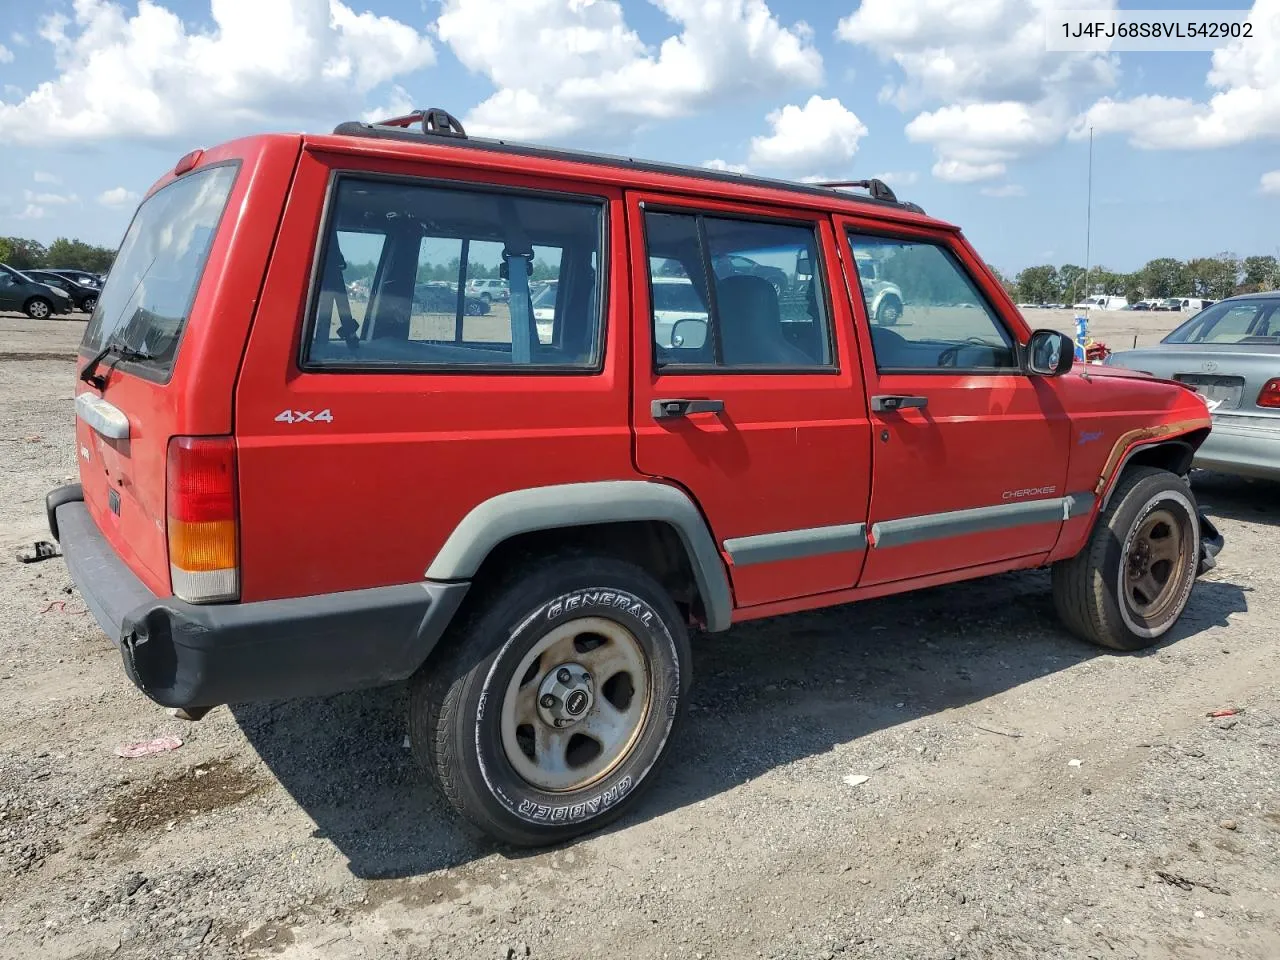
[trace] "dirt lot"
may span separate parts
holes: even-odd
[[[404,750],[404,691],[396,689],[316,700],[218,709],[197,725],[173,719],[126,683],[117,655],[71,590],[62,561],[0,568],[0,958],[564,958],[961,958],[1258,958],[1280,957],[1280,573],[1275,562],[1280,511],[1277,487],[1199,476],[1196,490],[1228,538],[1219,567],[1198,584],[1186,615],[1169,641],[1144,655],[1108,655],[1072,640],[1054,622],[1045,572],[1031,572],[747,626],[695,643],[693,706],[658,785],[620,825],[568,847],[529,855],[504,852],[463,832]],[[6,555],[43,534],[42,495],[74,472],[70,359],[83,323],[0,319],[0,543]],[[179,750],[135,761],[115,757],[116,746],[170,733],[186,741]],[[1209,719],[1208,711],[1241,706],[1238,717]]]

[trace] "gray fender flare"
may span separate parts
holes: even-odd
[[[578,526],[614,522],[655,521],[668,523],[677,532],[688,557],[705,610],[706,627],[711,633],[728,629],[731,621],[732,600],[723,561],[701,512],[687,495],[676,487],[656,482],[623,480],[566,484],[510,491],[480,503],[461,520],[426,570],[426,579],[441,581],[471,580],[491,551],[502,542],[519,534]]]

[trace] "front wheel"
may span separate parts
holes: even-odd
[[[1200,525],[1194,497],[1186,480],[1168,471],[1150,467],[1135,467],[1123,474],[1107,507],[1099,517],[1084,549],[1075,557],[1055,564],[1052,571],[1053,593],[1058,614],[1071,631],[1086,640],[1113,649],[1132,651],[1153,645],[1177,622],[1187,604],[1200,563]]]
[[[82,301],[80,309],[85,313],[92,314],[96,306],[97,300],[97,296],[88,296]]]
[[[877,308],[874,319],[875,324],[879,326],[893,326],[897,324],[902,314],[902,304],[896,297],[886,296],[881,302]]]
[[[24,311],[30,318],[40,320],[48,319],[52,314],[52,305],[48,300],[38,297],[30,299],[25,305]]]
[[[643,569],[608,557],[566,557],[524,566],[476,601],[448,642],[454,645],[441,663],[428,663],[411,682],[410,738],[416,757],[427,767],[456,811],[491,837],[518,846],[550,845],[598,828],[620,815],[652,780],[670,740],[689,682],[689,645],[683,619],[669,595]]]

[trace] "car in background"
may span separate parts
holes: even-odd
[[[76,268],[47,267],[43,270],[65,277],[73,282],[86,286],[101,288],[105,280],[104,275],[89,271]]]
[[[508,302],[510,298],[509,286],[507,280],[497,279],[478,278],[468,280],[465,287],[467,295],[489,302]]]
[[[58,314],[68,314],[73,311],[74,303],[70,294],[63,289],[39,281],[7,265],[0,264],[0,310],[22,311],[33,319],[44,320]]]
[[[429,281],[415,285],[413,305],[416,309],[426,313],[439,313],[455,315],[457,310],[458,298],[456,286],[443,281]],[[488,300],[466,294],[463,313],[468,316],[481,316],[490,313],[490,304]]]
[[[653,322],[655,341],[660,348],[669,349],[675,348],[696,349],[704,344],[709,315],[706,305],[688,277],[653,276],[651,281]]]
[[[69,275],[45,269],[25,270],[27,276],[37,281],[62,290],[70,296],[76,308],[84,313],[92,313],[97,303],[100,292],[99,286],[82,283],[72,279]]]
[[[1182,382],[1203,396],[1214,420],[1211,434],[1196,453],[1193,466],[1237,475],[1280,480],[1280,290],[1268,293],[1246,294],[1218,301],[1181,324],[1156,345],[1112,354],[1104,363]]]
[[[1081,310],[1119,311],[1130,307],[1127,298],[1121,296],[1105,295],[1094,295],[1072,305],[1072,309]]]
[[[881,272],[881,263],[872,257],[855,257],[857,272],[868,312],[873,323],[878,326],[895,326],[902,317],[904,299],[902,292],[898,285],[884,279]]]
[[[776,294],[781,297],[789,291],[790,279],[785,271],[777,267],[768,266],[746,256],[732,254],[712,258],[713,269],[718,279],[722,280],[730,276],[739,275],[758,276],[768,281],[774,288]]]
[[[531,304],[538,337],[541,343],[548,344],[553,341],[558,288],[558,282],[554,280],[536,282],[536,288],[531,284]]]

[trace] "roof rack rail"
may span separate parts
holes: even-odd
[[[817,185],[834,189],[854,187],[866,189],[872,198],[893,203],[899,202],[893,190],[884,181],[874,178],[864,180],[848,181],[831,181],[819,182]]]
[[[892,189],[880,179],[848,181],[811,182],[779,180],[749,174],[603,154],[481,137],[469,137],[458,119],[443,109],[432,107],[374,122],[349,121],[338,124],[332,132],[338,136],[367,137],[409,141],[438,138],[452,139],[461,147],[524,156],[549,158],[632,169],[811,194],[826,194],[841,187],[857,187],[867,190],[867,196],[846,195],[861,202],[891,205],[922,215],[926,212],[916,203],[898,200]]]
[[[421,124],[422,134],[444,136],[466,139],[467,135],[460,121],[450,113],[441,108],[432,107],[424,109],[418,109],[409,114],[372,122],[371,127],[391,127],[407,129],[416,124]]]

